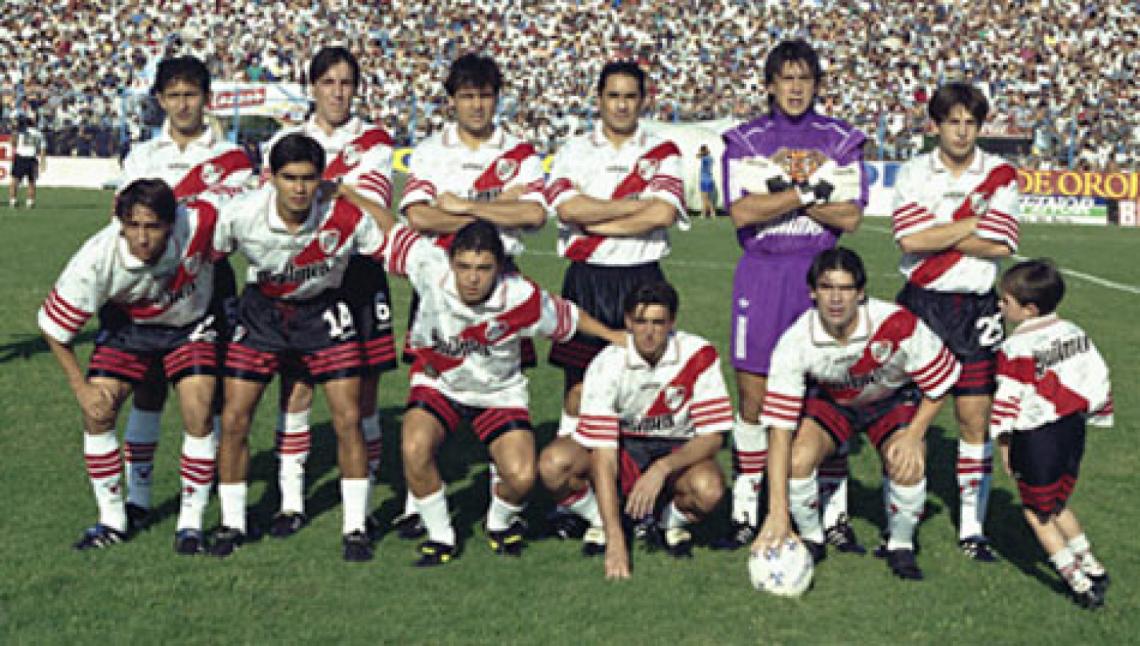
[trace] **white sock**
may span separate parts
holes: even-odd
[[[960,525],[959,538],[963,539],[973,536],[984,536],[983,525],[986,513],[992,475],[992,445],[989,441],[982,444],[969,444],[959,439],[956,473],[960,494]]]
[[[592,527],[602,527],[603,524],[598,506],[596,497],[591,487],[588,485],[584,494],[566,507],[567,510],[579,516],[589,522]]]
[[[311,447],[311,436],[309,422],[310,410],[297,413],[282,413],[278,440],[279,470],[279,486],[281,497],[280,511],[302,513],[304,510],[304,492],[305,466]]]
[[[1054,566],[1068,585],[1076,592],[1081,593],[1089,590],[1092,586],[1092,582],[1082,570],[1070,548],[1066,546],[1049,557]]]
[[[486,519],[486,529],[489,531],[502,531],[508,529],[526,505],[515,505],[504,500],[496,494],[492,496]]]
[[[413,498],[416,508],[427,529],[429,540],[451,546],[455,546],[455,533],[451,524],[444,486],[438,491],[422,498]]]
[[[406,493],[404,511],[404,515],[416,514],[420,513],[416,504],[414,495],[413,495],[410,490]]]
[[[236,529],[244,534],[247,530],[246,525],[246,514],[247,482],[237,483],[220,483],[218,487],[218,494],[221,505],[221,525]]]
[[[789,478],[788,485],[788,492],[790,512],[799,531],[799,535],[802,539],[821,544],[825,541],[819,509],[818,484],[815,471],[805,479]]]
[[[557,433],[557,437],[566,437],[571,436],[578,426],[579,417],[575,415],[570,415],[564,408],[561,412],[559,425]]]
[[[1067,546],[1073,555],[1079,565],[1081,570],[1087,575],[1092,576],[1103,576],[1106,570],[1096,557],[1091,553],[1091,545],[1086,535],[1083,533],[1067,542]]]
[[[161,411],[145,411],[132,406],[124,433],[124,453],[127,484],[127,501],[149,510],[152,505],[152,480],[154,456],[159,439],[161,420]]]
[[[737,416],[734,425],[732,455],[736,477],[733,485],[732,500],[732,520],[754,526],[758,525],[758,514],[759,494],[762,486],[767,461],[768,435],[766,429],[758,423],[750,423]]]
[[[925,502],[926,481],[924,477],[919,483],[912,485],[900,485],[889,480],[884,480],[884,487],[888,487],[887,524],[889,535],[887,550],[904,549],[913,549],[914,533],[921,516]]]
[[[382,431],[379,412],[374,413],[361,419],[361,425],[367,453],[369,474],[373,482],[378,482],[382,449]]]
[[[98,435],[84,433],[84,454],[87,473],[91,482],[99,513],[99,522],[122,532],[127,531],[127,520],[122,492],[122,466],[117,439],[113,431]]]
[[[661,526],[666,530],[683,527],[690,522],[686,515],[676,507],[675,501],[671,501],[662,511],[661,520]]]
[[[347,534],[357,531],[365,532],[365,519],[369,503],[370,481],[366,478],[353,479],[341,478],[340,483],[343,514],[343,533]]]
[[[176,529],[194,529],[201,530],[203,514],[208,503],[215,473],[217,445],[215,436],[211,433],[201,438],[185,434],[183,443],[180,468],[181,484],[181,506]]]
[[[837,455],[827,459],[821,464],[818,470],[819,487],[824,527],[829,528],[838,524],[841,518],[847,518],[848,502],[847,489],[849,469],[847,455]]]

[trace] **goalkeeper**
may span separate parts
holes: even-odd
[[[861,164],[864,134],[843,121],[817,113],[813,106],[823,76],[817,53],[807,42],[797,40],[781,42],[770,52],[763,68],[770,108],[768,113],[726,132],[723,175],[729,213],[737,229],[737,238],[744,250],[734,278],[730,355],[736,372],[740,408],[734,425],[733,458],[736,480],[733,487],[732,522],[729,534],[715,545],[733,550],[752,541],[758,525],[758,495],[766,465],[768,436],[759,423],[773,347],[783,331],[812,305],[803,278],[817,252],[835,247],[839,234],[856,230],[867,202],[867,180]],[[829,541],[848,552],[860,549],[842,516],[827,519]],[[823,472],[847,474],[842,465],[837,469],[824,465]],[[836,483],[821,483],[825,490]]]

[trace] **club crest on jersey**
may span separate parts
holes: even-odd
[[[216,184],[222,178],[222,172],[220,168],[214,164],[206,161],[201,167],[201,172],[200,176],[205,184],[210,185]]]
[[[318,235],[318,245],[322,252],[329,256],[338,247],[340,240],[340,233],[336,230],[323,230]]]
[[[344,147],[341,153],[341,157],[347,166],[355,166],[361,161],[361,154],[358,148],[355,144],[350,143]]]
[[[891,355],[893,351],[893,345],[890,341],[882,340],[870,342],[869,351],[872,358],[877,364],[883,364]]]
[[[647,182],[651,180],[657,173],[660,163],[658,160],[646,159],[640,159],[637,163],[637,172],[640,178]]]
[[[183,258],[182,265],[185,271],[192,276],[196,276],[201,266],[201,258],[197,253]]]
[[[978,191],[970,194],[968,198],[971,210],[976,215],[981,215],[985,213],[989,210],[989,199]]]
[[[517,174],[519,167],[518,161],[510,158],[501,158],[496,161],[494,171],[499,180],[504,183],[512,178]]]
[[[504,337],[509,328],[508,324],[502,321],[494,320],[488,323],[485,333],[485,337],[490,345],[495,343]]]
[[[664,392],[663,401],[670,411],[675,412],[679,410],[687,399],[687,391],[685,387],[680,385],[673,385],[667,387]]]

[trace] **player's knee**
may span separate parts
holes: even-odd
[[[725,481],[717,469],[703,469],[693,477],[690,486],[692,506],[692,511],[702,516],[708,515],[719,503],[725,492]]]
[[[553,490],[562,488],[572,475],[573,460],[563,446],[556,444],[548,447],[540,454],[538,469],[542,481],[547,488]]]
[[[224,440],[244,439],[248,435],[250,424],[250,411],[244,410],[232,406],[228,406],[223,410],[222,417],[222,435]]]
[[[350,439],[358,435],[362,437],[360,427],[360,416],[359,409],[355,406],[349,406],[342,409],[331,412],[331,415],[334,430],[340,440]]]
[[[521,496],[529,492],[534,486],[536,475],[534,460],[521,456],[513,456],[507,459],[495,462],[499,475],[509,488]]]
[[[1027,507],[1023,508],[1023,513],[1027,520],[1030,524],[1045,525],[1049,524],[1056,516],[1056,514],[1045,512]]]
[[[432,461],[434,454],[434,446],[429,433],[424,430],[405,426],[402,433],[401,442],[401,453],[404,464],[410,467],[421,468]]]

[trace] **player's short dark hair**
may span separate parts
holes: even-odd
[[[361,70],[357,58],[346,48],[342,46],[329,46],[321,49],[310,61],[308,79],[310,84],[314,84],[327,73],[330,68],[340,63],[347,63],[351,69],[354,87],[359,87],[361,79]]]
[[[1052,260],[1044,258],[1023,261],[1011,267],[1005,272],[1000,281],[1000,288],[1002,292],[1010,295],[1023,306],[1033,305],[1037,306],[1039,314],[1046,315],[1054,312],[1064,295],[1065,285],[1062,275]]]
[[[822,69],[817,52],[809,43],[802,39],[780,41],[769,53],[765,61],[764,72],[765,85],[771,85],[787,63],[802,62],[810,72],[817,85],[822,79]]]
[[[822,251],[815,256],[807,274],[807,283],[812,290],[816,289],[821,276],[828,271],[843,271],[851,275],[857,289],[864,289],[866,282],[866,272],[861,258],[853,251],[843,246]]]
[[[497,96],[503,84],[503,78],[499,67],[492,57],[476,53],[467,53],[456,59],[450,67],[448,75],[444,82],[444,87],[448,95],[452,97],[463,87],[478,88],[490,87]]]
[[[610,76],[617,75],[622,75],[629,76],[635,79],[637,83],[640,96],[645,98],[646,92],[647,74],[636,62],[630,61],[612,61],[605,64],[600,74],[597,86],[597,92],[600,97],[604,91],[607,80]]]
[[[664,281],[653,281],[655,282],[642,283],[625,297],[623,305],[623,313],[627,316],[634,316],[639,307],[649,305],[661,305],[667,309],[671,319],[675,319],[679,305],[679,296],[673,286]]]
[[[292,133],[284,137],[272,146],[269,158],[271,171],[275,174],[286,165],[295,162],[308,162],[314,165],[318,173],[322,173],[325,167],[326,159],[323,147],[313,138],[300,133]]]
[[[169,185],[161,179],[139,179],[132,182],[119,192],[115,200],[114,212],[117,219],[122,220],[128,216],[136,205],[142,205],[152,210],[162,222],[169,224],[174,223],[177,206],[177,201],[173,191]]]
[[[449,249],[449,257],[453,258],[459,253],[465,251],[472,251],[476,252],[489,251],[493,256],[500,271],[505,267],[507,258],[504,246],[498,231],[494,225],[484,220],[475,220],[457,231]]]
[[[151,95],[156,96],[160,94],[171,84],[176,81],[180,81],[195,85],[208,97],[210,90],[211,80],[209,70],[201,60],[191,55],[163,59],[158,64],[154,81],[150,91]]]
[[[948,117],[952,109],[957,105],[961,105],[972,115],[979,125],[985,122],[989,109],[989,104],[984,94],[977,88],[967,83],[959,82],[950,82],[939,87],[931,98],[928,105],[928,115],[937,124],[943,123]]]

